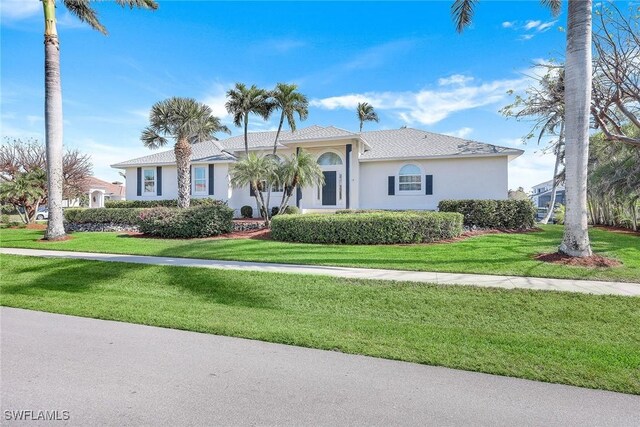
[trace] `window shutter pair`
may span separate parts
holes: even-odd
[[[433,175],[425,175],[425,195],[433,195]],[[395,176],[388,176],[388,195],[395,195]]]

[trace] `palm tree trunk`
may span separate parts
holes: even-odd
[[[191,183],[190,176],[190,162],[192,147],[186,138],[180,138],[175,145],[174,150],[176,159],[178,183],[178,207],[183,208],[188,208],[190,205],[190,187]]]
[[[248,112],[244,114],[244,139],[245,151],[245,155],[248,155],[248,115],[249,113]]]
[[[279,124],[274,142],[273,152],[273,156],[276,156],[277,152],[277,145],[285,117],[284,112],[282,112]],[[270,206],[270,202],[272,190],[273,185],[269,185],[269,187],[267,195],[266,205],[266,209],[269,210]],[[283,196],[284,198],[284,193]]]
[[[47,230],[45,237],[48,240],[57,240],[65,237],[62,206],[63,168],[62,162],[63,152],[63,125],[59,46],[59,42],[57,34],[55,16],[55,5],[54,0],[43,0],[45,23],[44,43],[45,47],[45,119],[46,145],[48,206],[49,216]]]
[[[566,208],[564,237],[559,249],[561,253],[577,257],[583,257],[592,255],[588,232],[587,207],[587,175],[589,140],[589,125],[592,75],[592,55],[591,50],[592,28],[592,0],[569,0],[565,76],[565,111],[566,139],[565,148],[566,176],[565,180]]]
[[[561,155],[562,144],[564,143],[564,122],[562,122],[558,141],[555,152],[556,156],[553,178],[551,199],[548,211],[544,218],[541,220],[541,224],[547,224],[551,217],[553,213],[556,199],[557,191],[557,178]]]
[[[359,132],[362,133],[363,125],[363,120],[360,120]]]

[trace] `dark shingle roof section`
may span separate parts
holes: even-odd
[[[361,160],[377,160],[403,158],[417,158],[463,156],[486,155],[519,155],[524,152],[521,150],[498,146],[441,134],[433,133],[411,128],[403,128],[399,129],[362,132],[362,137],[372,148],[361,156]]]

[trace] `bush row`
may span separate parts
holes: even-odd
[[[85,224],[87,223],[102,224],[135,225],[138,223],[139,216],[144,209],[140,208],[127,208],[117,209],[97,208],[93,209],[83,208],[70,208],[64,210],[64,220],[70,223]]]
[[[444,200],[439,203],[438,208],[440,212],[456,212],[464,215],[464,225],[468,227],[493,228],[506,229],[526,229],[534,226],[536,210],[534,204],[529,200]]]
[[[430,242],[457,237],[462,233],[463,215],[455,213],[428,212],[395,212],[330,215],[324,214],[286,215],[274,217],[272,223],[272,236],[274,240],[307,243],[352,244],[385,244]]]
[[[167,200],[109,200],[105,201],[105,208],[141,208],[164,207],[177,207],[177,199],[169,199]],[[224,201],[208,198],[192,198],[190,201],[190,207],[203,206],[227,205]]]
[[[184,209],[160,207],[146,210],[140,214],[139,229],[142,233],[163,238],[194,238],[215,236],[226,233],[230,233],[233,229],[233,210],[225,205],[217,206],[200,206]]]

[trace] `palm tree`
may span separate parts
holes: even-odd
[[[260,214],[265,218],[265,224],[269,226],[269,213],[264,200],[263,193],[265,189],[263,185],[263,180],[268,185],[276,179],[276,174],[277,164],[272,156],[264,156],[254,152],[250,152],[241,158],[231,166],[230,172],[231,180],[231,184],[235,187],[239,187],[250,186]]]
[[[210,107],[193,99],[173,97],[154,104],[150,113],[150,125],[143,130],[141,137],[143,144],[148,148],[155,149],[165,146],[168,142],[168,138],[175,140],[174,150],[177,168],[178,188],[178,206],[182,208],[189,207],[190,203],[190,160],[192,151],[191,144],[215,138],[217,132],[223,132],[230,133],[229,129],[221,123],[220,119],[212,115],[212,111]]]
[[[569,0],[568,5],[568,16],[565,73],[565,150],[566,160],[565,175],[566,209],[564,236],[558,251],[571,256],[583,257],[592,255],[588,234],[587,211],[587,176],[589,141],[589,127],[592,73],[591,49],[592,29],[592,0]],[[475,0],[454,0],[452,10],[457,30],[460,32],[471,23]],[[555,16],[560,12],[561,0],[542,0],[543,4],[550,7]]]
[[[55,8],[55,0],[42,0],[43,4],[45,25],[44,41],[45,49],[45,124],[47,168],[47,183],[49,219],[45,238],[49,240],[57,240],[65,237],[62,209],[63,191],[63,173],[62,169],[63,131],[62,100],[60,72],[60,48],[56,25]],[[103,34],[107,34],[106,28],[100,23],[95,12],[90,5],[88,0],[61,0],[69,12]],[[158,9],[155,0],[115,0],[120,6],[137,7],[147,9]]]
[[[226,109],[233,117],[234,124],[238,127],[244,127],[244,133],[245,155],[248,155],[248,120],[250,114],[255,114],[266,120],[268,119],[273,110],[274,105],[270,98],[270,92],[252,85],[249,89],[243,83],[236,83],[234,89],[230,89],[227,93],[228,100],[225,105]]]
[[[281,114],[279,124],[274,142],[273,155],[277,153],[277,144],[285,118],[292,132],[296,130],[295,114],[297,113],[300,120],[303,121],[308,117],[308,100],[305,95],[297,91],[297,85],[293,84],[278,83],[272,92],[271,97],[273,101],[275,110],[280,110]]]
[[[358,103],[357,110],[357,115],[359,119],[360,125],[360,132],[362,132],[364,122],[370,121],[379,122],[379,118],[372,105],[368,104],[366,101],[362,103]]]
[[[277,174],[279,182],[283,183],[284,190],[283,197],[278,212],[285,212],[291,197],[296,191],[298,187],[322,186],[324,183],[324,176],[322,171],[317,162],[316,158],[304,149],[300,149],[298,152],[290,157],[285,157],[278,167]]]

